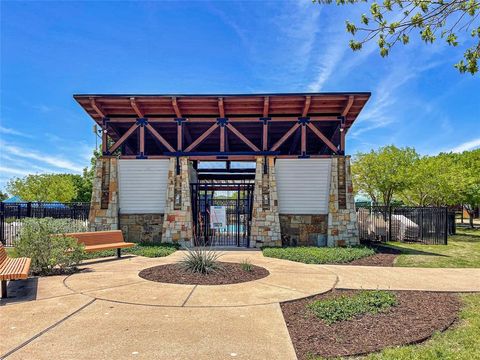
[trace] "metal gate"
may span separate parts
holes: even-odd
[[[194,227],[193,231],[195,245],[249,247],[250,228],[252,209],[254,185],[250,183],[192,183],[191,186],[193,219]],[[210,214],[211,206],[220,206],[225,207],[226,217],[226,223],[224,227],[218,228],[212,228],[210,220]]]

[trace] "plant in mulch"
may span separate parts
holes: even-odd
[[[310,264],[347,263],[359,259],[376,254],[374,249],[361,246],[356,247],[343,248],[313,247],[300,247],[272,248],[267,247],[262,249],[263,255],[267,257],[278,258],[298,262]]]
[[[339,321],[350,320],[356,316],[368,313],[375,314],[386,311],[397,304],[397,300],[394,293],[387,291],[377,291],[362,291],[353,296],[341,296],[333,299],[319,300],[312,302],[307,305],[309,310],[311,311],[319,318],[329,325]]]
[[[249,259],[247,258],[245,259],[243,259],[240,265],[241,265],[242,270],[246,271],[247,272],[252,272],[253,270],[253,266]]]
[[[189,271],[194,273],[198,273],[206,275],[211,273],[222,269],[221,263],[218,260],[222,254],[212,250],[211,248],[204,246],[200,246],[192,249],[186,247],[187,252],[184,257],[179,263],[184,270]]]

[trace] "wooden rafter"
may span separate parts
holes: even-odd
[[[175,112],[175,114],[177,118],[182,118],[182,114],[178,105],[176,97],[172,97],[172,105]]]
[[[199,137],[185,149],[185,152],[188,152],[192,150],[202,142],[215,130],[220,126],[216,123],[215,123],[208,129]]]
[[[218,98],[218,107],[220,118],[225,118],[224,103],[223,98]]]
[[[170,152],[174,152],[175,150],[156,130],[151,124],[147,124],[146,127],[156,139],[162,143]]]
[[[274,144],[270,150],[271,151],[276,151],[300,126],[300,125],[301,124],[297,123],[294,125]]]
[[[311,123],[308,123],[307,125],[312,131],[318,137],[335,153],[337,153],[337,149],[333,143],[316,127]]]
[[[225,126],[231,131],[241,140],[247,145],[254,151],[260,151],[260,149],[256,146],[246,137],[237,129],[231,124],[229,123]]]
[[[139,118],[143,118],[144,117],[144,113],[142,112],[140,108],[136,102],[135,98],[133,97],[130,98],[130,103],[136,114]]]
[[[263,113],[263,117],[268,117],[269,113],[269,98],[267,95],[265,98],[264,96]]]
[[[120,147],[125,141],[139,126],[137,123],[135,123],[109,148],[111,149],[108,149],[109,153],[112,153]]]
[[[352,95],[350,95],[348,99],[347,104],[342,112],[342,114],[341,115],[345,117],[349,112],[354,102],[354,96]]]
[[[302,117],[307,117],[311,102],[311,96],[306,96],[304,106],[302,113]]]
[[[102,108],[98,105],[93,97],[90,97],[90,104],[91,106],[97,114],[103,118],[107,116],[106,115]]]

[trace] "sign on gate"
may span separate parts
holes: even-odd
[[[216,229],[225,228],[226,226],[226,207],[224,206],[212,206],[214,205],[210,206],[210,221],[211,227],[212,229]]]

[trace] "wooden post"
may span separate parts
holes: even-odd
[[[107,142],[107,119],[105,118],[103,119],[102,128],[102,155],[105,155],[107,152],[108,151],[107,146],[108,145]]]
[[[182,151],[183,145],[183,119],[177,119],[177,151]]]
[[[139,135],[140,139],[139,144],[139,154],[137,154],[141,157],[143,157],[145,153],[145,129],[144,124],[141,124],[139,130]]]
[[[220,127],[220,152],[225,152],[225,127],[226,126],[222,125]]]
[[[303,123],[301,127],[301,155],[304,156],[306,155],[307,146],[306,131],[306,123]]]

